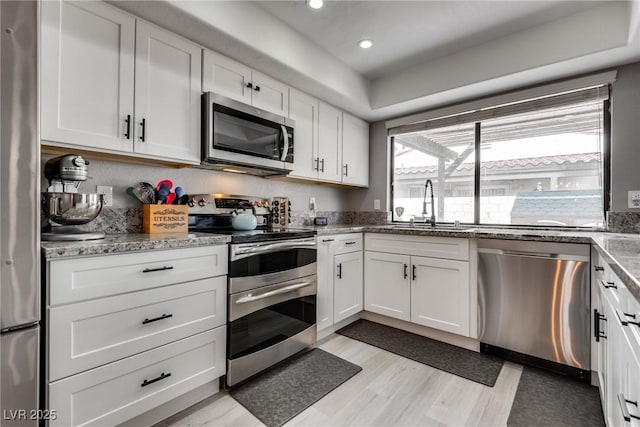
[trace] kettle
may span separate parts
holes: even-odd
[[[257,226],[257,218],[255,215],[255,207],[247,203],[248,204],[241,205],[235,210],[231,214],[231,225],[234,230],[245,230],[243,231],[254,230]],[[247,211],[245,206],[251,207],[251,212]],[[241,209],[242,213],[237,212]]]

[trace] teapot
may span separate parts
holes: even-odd
[[[241,205],[235,210],[231,214],[231,225],[234,230],[254,230],[257,226],[257,218],[255,215],[255,207],[247,203],[248,204]],[[247,206],[251,208],[251,212],[247,212]],[[240,208],[243,212],[239,213]]]

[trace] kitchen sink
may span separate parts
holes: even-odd
[[[468,231],[474,227],[468,226],[459,226],[457,227],[453,224],[436,224],[434,227],[429,224],[421,223],[414,223],[413,226],[407,223],[408,224],[393,224],[386,227],[393,229],[413,229],[422,230],[445,231]]]

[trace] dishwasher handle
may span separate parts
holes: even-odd
[[[500,249],[478,248],[478,253],[483,253],[507,256],[514,256],[532,258],[557,260],[583,261],[588,262],[590,258],[586,257],[577,255],[569,255],[554,253],[545,253],[539,252],[504,250]]]

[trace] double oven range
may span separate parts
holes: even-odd
[[[268,201],[253,198],[212,195],[199,195],[194,198],[200,201],[189,210],[189,231],[230,234],[228,280],[227,317],[227,370],[224,386],[232,387],[316,342],[316,296],[317,292],[315,231],[287,228],[274,228]],[[231,211],[248,202],[254,205],[258,219],[258,229],[250,231],[234,231],[231,227]]]

